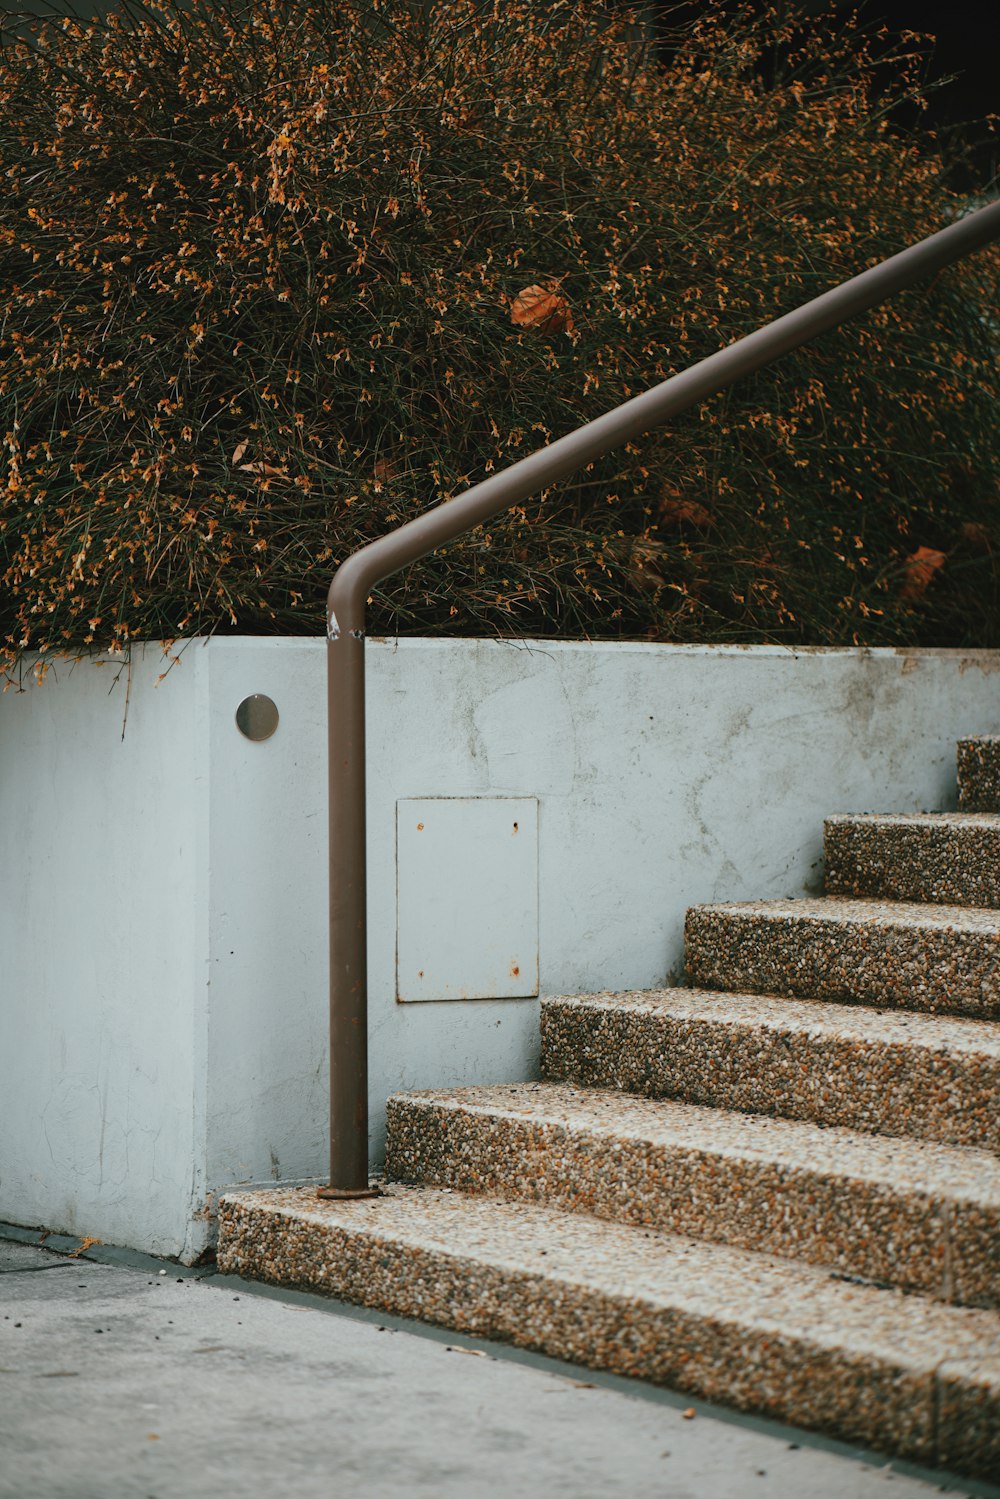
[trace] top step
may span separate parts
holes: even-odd
[[[1000,812],[1000,735],[961,739],[957,744],[958,807],[961,812]]]

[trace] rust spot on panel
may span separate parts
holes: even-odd
[[[516,835],[519,829],[519,826],[517,820],[513,824],[513,831]]]
[[[520,972],[519,965],[515,963],[512,963],[509,971],[511,976],[515,978],[519,976]]]
[[[424,830],[424,826],[423,822],[418,822],[417,826],[417,830],[420,831]]]

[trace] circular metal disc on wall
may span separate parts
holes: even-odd
[[[272,699],[262,694],[254,694],[243,699],[237,708],[235,718],[238,729],[246,737],[255,741],[261,741],[270,737],[276,730],[279,719],[278,709]]]

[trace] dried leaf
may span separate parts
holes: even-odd
[[[91,1236],[84,1236],[82,1240],[76,1248],[69,1252],[68,1258],[78,1257],[83,1254],[91,1247],[102,1243],[101,1239]]]
[[[231,460],[232,465],[239,464],[246,452],[249,445],[248,440],[244,440],[238,444],[234,451]]]
[[[267,477],[288,478],[287,469],[277,467],[263,462],[251,462],[253,463],[237,465],[241,471]]]
[[[664,486],[661,492],[659,502],[659,515],[660,525],[676,525],[688,523],[703,527],[711,526],[712,514],[701,504],[695,500],[683,497],[679,490],[671,486]]]
[[[546,285],[534,284],[522,290],[511,302],[511,321],[519,326],[534,329],[544,333],[572,332],[574,327],[568,303],[557,291],[560,281]]]
[[[921,546],[904,560],[905,576],[899,592],[900,599],[904,601],[917,601],[923,596],[936,571],[946,563],[946,554],[937,550]]]
[[[388,483],[400,476],[400,470],[396,462],[391,459],[379,458],[374,465],[374,476],[377,481],[382,484]]]

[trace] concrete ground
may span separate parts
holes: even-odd
[[[940,1493],[1000,1499],[1000,1489],[919,1469],[681,1396],[303,1294],[278,1291],[146,1256],[76,1243],[0,1225],[0,1496],[4,1499],[198,1499],[227,1492],[281,1499],[586,1499],[615,1495],[639,1499],[921,1499]]]

